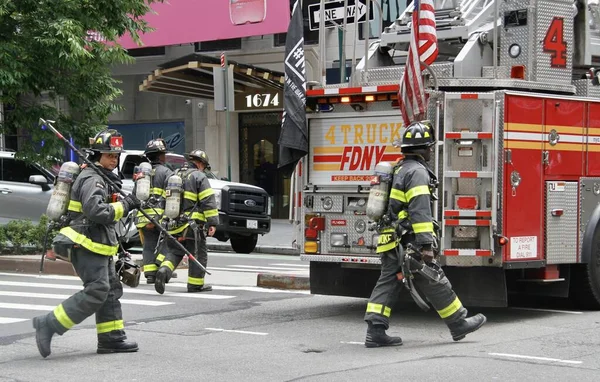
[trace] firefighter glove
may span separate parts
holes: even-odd
[[[123,201],[123,202],[127,204],[129,210],[138,209],[140,208],[142,203],[141,202],[133,193],[131,193],[125,197]]]

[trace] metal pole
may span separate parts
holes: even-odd
[[[348,0],[344,0],[344,14],[342,32],[342,48],[341,46],[342,51],[340,63],[340,83],[345,83],[346,73],[346,64],[345,43],[346,39],[345,38],[347,26]],[[356,5],[355,7],[355,15],[356,13]]]
[[[363,82],[366,83],[368,82],[368,52],[369,48],[370,30],[370,14],[371,0],[366,0],[366,19],[363,30],[364,34],[365,41],[364,58],[365,62],[364,67],[364,71]]]
[[[495,0],[497,1],[494,1],[494,25],[493,60],[494,74],[494,78],[497,78],[498,55],[498,32],[499,4],[499,0]]]
[[[357,43],[358,25],[358,19],[356,16],[357,14],[358,4],[356,4],[357,1],[355,0],[355,10],[354,15],[355,13],[354,22],[353,45],[353,53],[351,67],[352,71],[351,76],[351,82],[352,86],[355,86],[356,82],[356,47]]]
[[[224,58],[224,69],[223,67],[225,89],[224,94],[225,102],[226,130],[226,141],[227,149],[226,147],[227,163],[227,179],[232,182],[231,172],[231,168],[230,135],[230,118],[229,97],[228,93],[229,93],[228,73],[229,73],[228,61],[227,57],[223,52]]]
[[[325,0],[320,0],[319,33],[319,41],[320,55],[319,60],[320,66],[321,82],[322,86],[326,86],[326,59],[325,54],[326,56],[325,41]]]

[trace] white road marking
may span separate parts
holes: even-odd
[[[245,334],[257,335],[261,335],[263,336],[268,335],[268,333],[260,332],[245,331],[239,330],[230,330],[215,328],[205,328],[205,330],[215,331],[224,332],[236,333]]]
[[[513,354],[499,353],[487,353],[492,356],[493,356],[513,358],[525,359],[542,361],[551,362],[565,363],[570,364],[581,364],[584,362],[580,361],[566,360],[552,358],[542,357],[529,356]]]
[[[55,275],[46,274],[38,275],[33,274],[15,273],[0,272],[0,276],[9,276],[22,277],[42,279],[49,279],[66,280],[70,280],[77,281],[81,282],[79,277],[75,276]]]
[[[310,292],[305,290],[286,290],[263,288],[259,287],[237,286],[217,286],[213,285],[213,290],[225,290],[232,291],[237,290],[254,292],[267,293],[280,293],[303,294],[310,294]],[[170,282],[167,286],[173,286],[177,287],[186,288],[188,284],[177,282]]]
[[[43,283],[23,282],[7,281],[0,281],[0,285],[9,286],[31,287],[38,288],[64,289],[73,290],[81,290],[83,287],[76,285],[57,284]],[[214,300],[235,298],[236,296],[225,295],[207,294],[184,293],[170,292],[166,291],[163,295],[171,297],[179,297],[201,299],[214,299]],[[150,290],[128,288],[123,290],[125,294],[135,294],[159,296],[157,292]]]
[[[525,307],[511,307],[511,309],[518,310],[538,311],[543,312],[559,313],[570,314],[583,314],[583,312],[577,311],[554,310],[548,309],[527,308]]]
[[[280,263],[274,263],[276,264],[271,264],[269,265],[280,266],[287,266],[296,267],[309,268],[309,265],[302,264],[298,264]]]
[[[0,317],[0,324],[7,324],[20,322],[29,321],[29,319],[17,318],[4,317]]]
[[[239,265],[235,264],[237,265],[231,265],[231,267],[246,268],[250,269],[267,270],[284,270],[294,272],[305,272],[309,270],[307,270],[295,269],[287,267],[279,267],[259,266],[243,265]]]
[[[364,342],[360,342],[346,341],[340,341],[341,344],[345,344],[358,345],[363,345],[364,347]]]
[[[70,295],[62,294],[56,294],[34,293],[26,292],[4,291],[0,291],[0,296],[19,297],[38,298],[53,299],[64,300],[70,297]],[[150,306],[158,306],[171,305],[175,303],[169,302],[147,300],[120,299],[119,301],[123,304],[135,305]]]
[[[3,309],[10,309],[29,310],[50,311],[55,309],[55,306],[47,305],[24,304],[10,303],[4,303],[0,302],[0,308]]]
[[[269,273],[286,274],[293,275],[306,274],[306,271],[300,270],[294,271],[296,270],[285,271],[267,270],[262,268],[260,269],[246,269],[236,268],[216,267],[211,267],[207,270],[212,271],[212,270],[223,271],[234,271],[239,272],[262,273]]]

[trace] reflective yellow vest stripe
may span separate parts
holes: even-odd
[[[92,252],[108,256],[112,256],[116,255],[118,249],[118,245],[112,246],[94,242],[90,239],[84,235],[77,232],[71,227],[65,227],[60,230],[60,233],[71,239],[74,243],[78,244]]]
[[[114,202],[109,204],[113,207],[115,213],[114,220],[115,221],[116,221],[120,220],[123,216],[124,212],[124,208],[122,203],[120,202]]]
[[[198,193],[198,200],[202,200],[210,196],[210,195],[214,195],[214,190],[211,188],[210,188]]]
[[[78,212],[82,212],[82,206],[81,202],[70,200],[69,202],[68,209],[69,211]]]

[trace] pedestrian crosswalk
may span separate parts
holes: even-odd
[[[62,301],[68,298],[83,287],[79,278],[74,276],[48,275],[38,275],[0,272],[0,327],[5,325],[22,323],[30,320],[36,316],[51,311]],[[208,293],[187,293],[186,270],[182,269],[177,272],[182,273],[181,280],[174,279],[168,284],[167,291],[162,295],[158,295],[154,289],[153,285],[144,284],[144,278],[137,288],[124,287],[124,294],[120,300],[124,310],[128,306],[134,306],[138,308],[158,309],[179,304],[187,304],[202,300],[223,301],[233,300],[239,297],[243,293],[278,293],[309,294],[309,291],[289,291],[261,288],[251,285],[213,285],[213,291]],[[308,269],[299,265],[278,263],[263,267],[244,265],[232,265],[210,268],[215,271],[269,273],[274,271],[278,273],[286,272],[291,275],[308,275]]]

